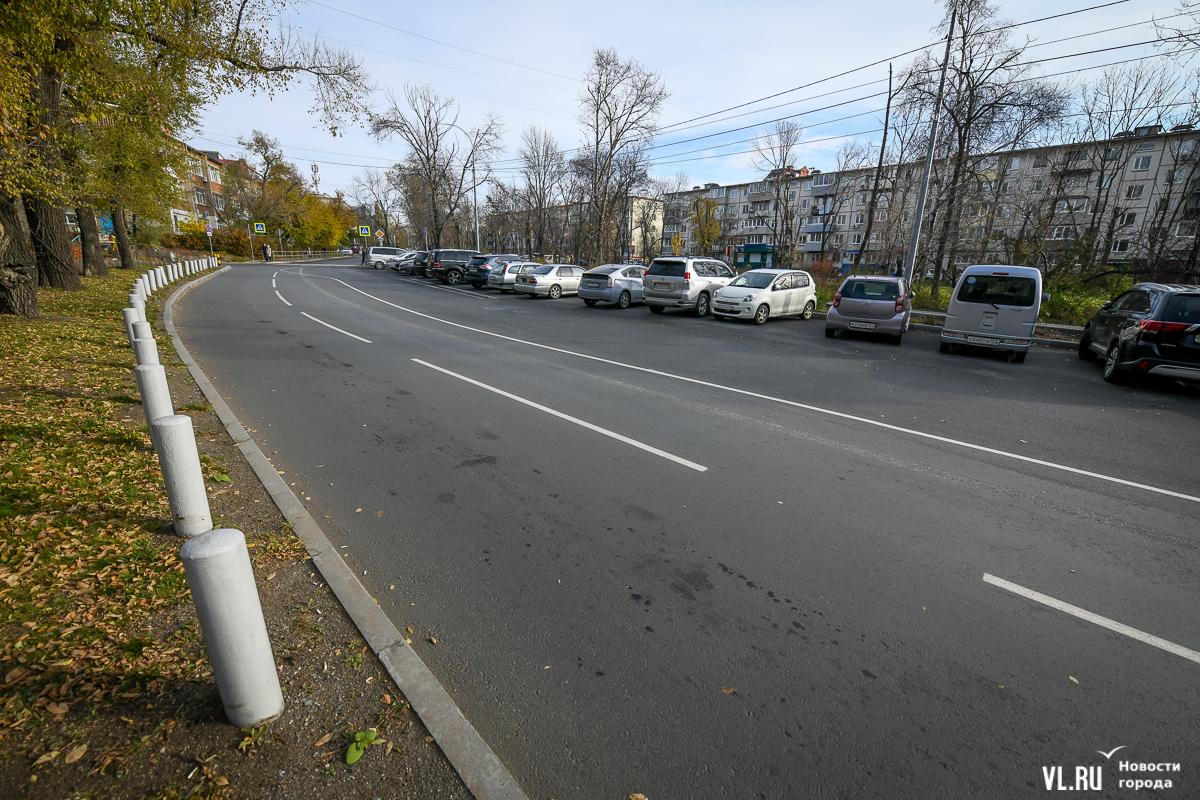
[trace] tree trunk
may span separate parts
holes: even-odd
[[[39,317],[37,297],[38,271],[36,262],[30,246],[26,226],[16,199],[0,191],[0,314],[7,314],[30,318]]]
[[[123,205],[119,202],[114,201],[112,213],[113,228],[120,260],[120,269],[130,269],[136,267],[136,262],[125,224]]]
[[[75,209],[79,223],[83,268],[83,275],[88,276],[107,276],[108,272],[106,264],[102,255],[99,240],[99,229],[97,220],[94,210],[87,206],[80,206]]]
[[[74,262],[64,210],[40,199],[27,197],[24,204],[37,265],[39,285],[59,289],[74,291],[83,288]]]

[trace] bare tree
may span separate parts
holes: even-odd
[[[584,249],[588,258],[603,260],[606,254],[619,250],[618,237],[619,213],[627,198],[621,198],[621,190],[646,179],[646,150],[657,128],[657,119],[668,94],[660,76],[635,59],[622,60],[615,49],[596,49],[588,72],[577,118],[584,130],[584,142],[580,156],[572,160],[572,167],[586,185],[588,222]]]
[[[499,119],[490,113],[484,123],[477,127],[466,129],[458,125],[459,109],[453,98],[441,97],[431,85],[415,85],[405,84],[403,101],[388,93],[389,108],[382,114],[372,118],[371,131],[379,141],[398,136],[410,149],[405,160],[393,168],[403,175],[402,185],[417,196],[409,199],[422,206],[429,223],[431,248],[439,248],[447,225],[454,224],[470,191],[488,180],[491,162],[500,147],[503,127]]]
[[[351,198],[367,212],[366,216],[373,221],[373,227],[378,230],[383,230],[384,240],[390,243],[394,242],[393,224],[395,220],[394,216],[400,206],[400,192],[397,186],[385,172],[372,168],[367,168],[352,177]]]
[[[548,237],[553,207],[561,191],[561,184],[567,172],[566,161],[562,149],[549,131],[530,124],[522,133],[522,144],[518,152],[524,184],[521,192],[529,210],[528,226],[532,241],[530,247],[531,252],[545,249],[549,241]]]
[[[869,162],[869,155],[866,147],[858,140],[847,140],[842,143],[835,156],[835,174],[831,183],[818,195],[816,190],[818,178],[814,176],[814,215],[822,222],[821,245],[818,259],[824,261],[828,250],[831,259],[843,250],[847,213],[852,194],[858,183],[857,173],[864,169]]]
[[[766,181],[773,198],[767,223],[771,231],[776,266],[791,267],[794,259],[799,227],[797,213],[799,193],[792,188],[798,175],[793,165],[799,152],[804,128],[792,120],[779,120],[765,133],[754,137],[752,163],[757,169],[766,174]]]

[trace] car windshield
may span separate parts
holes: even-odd
[[[686,262],[679,260],[666,260],[656,259],[650,266],[647,274],[674,277],[683,277],[686,270]]]
[[[963,283],[956,299],[961,302],[982,303],[1023,307],[1030,307],[1035,303],[1036,283],[1034,278],[990,275],[969,275]]]
[[[737,287],[745,287],[759,289],[769,288],[777,276],[775,273],[755,272],[751,271],[740,275],[730,283],[730,286]]]
[[[886,281],[848,280],[840,290],[843,298],[873,300],[895,300],[898,295],[898,287],[896,283]]]
[[[1180,294],[1170,297],[1163,316],[1163,321],[1181,323],[1200,323],[1200,294]]]

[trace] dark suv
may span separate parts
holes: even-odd
[[[427,251],[417,251],[414,255],[411,264],[409,268],[410,274],[415,275],[425,276],[427,268],[429,264],[429,257],[430,253]]]
[[[488,275],[492,269],[499,265],[518,260],[518,256],[514,254],[491,254],[487,255],[474,255],[466,265],[463,276],[464,280],[477,289],[486,288],[488,281]]]
[[[1093,360],[1100,355],[1104,356],[1103,376],[1105,381],[1117,383],[1132,375],[1153,375],[1189,381],[1200,381],[1200,286],[1140,283],[1103,305],[1089,321],[1081,336],[1078,353],[1081,359]]]
[[[440,279],[444,283],[454,285],[461,284],[464,279],[466,264],[479,252],[472,250],[446,249],[438,249],[429,252],[428,263],[426,270],[426,276]]]

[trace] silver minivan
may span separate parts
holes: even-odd
[[[667,307],[691,310],[701,317],[707,316],[711,309],[713,293],[734,279],[733,271],[722,262],[711,259],[691,257],[661,257],[653,260],[643,277],[643,298],[652,313],[662,313]]]
[[[1042,293],[1042,275],[1037,268],[998,265],[992,266],[968,266],[960,276],[949,304],[940,337],[940,351],[947,354],[959,344],[1008,351],[1010,360],[1022,363],[1032,342],[1041,304],[1049,297]]]

